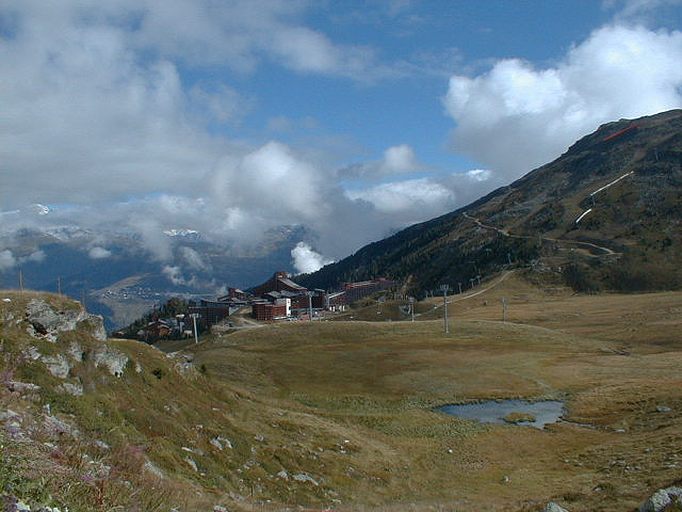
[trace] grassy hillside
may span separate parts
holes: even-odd
[[[680,226],[682,216],[682,110],[675,110],[646,118],[609,123],[577,142],[558,159],[529,173],[522,178],[461,209],[424,223],[412,226],[388,238],[366,246],[351,256],[298,280],[304,285],[327,288],[342,282],[383,275],[405,281],[412,292],[419,293],[445,283],[455,286],[459,281],[466,286],[476,275],[488,276],[504,269],[530,266],[562,276],[563,280],[579,291],[615,290],[627,292],[681,288],[682,284],[682,242]],[[591,208],[577,225],[576,220]]]
[[[552,498],[572,512],[630,510],[654,489],[678,480],[682,453],[682,391],[680,337],[682,294],[677,292],[639,295],[574,296],[566,288],[542,288],[511,274],[484,293],[462,296],[451,304],[451,335],[443,336],[438,300],[422,303],[417,323],[351,321],[279,324],[213,337],[185,347],[184,355],[170,355],[135,341],[96,339],[96,320],[85,317],[74,329],[57,333],[55,342],[27,333],[34,321],[27,314],[32,300],[42,300],[62,316],[79,309],[78,304],[53,296],[0,292],[0,307],[3,385],[0,394],[3,462],[0,480],[4,499],[17,498],[32,505],[67,507],[71,510],[210,510],[219,505],[231,510],[380,510],[537,511]],[[510,425],[485,425],[434,412],[434,405],[509,397],[566,399],[567,420],[541,430]],[[501,296],[509,298],[509,322],[498,321]]]

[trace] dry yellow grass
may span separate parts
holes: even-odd
[[[680,342],[682,294],[575,296],[563,289],[542,290],[513,276],[483,295],[451,304],[451,335],[443,336],[441,320],[411,322],[326,322],[311,324],[282,324],[232,335],[199,345],[197,359],[207,365],[210,375],[230,386],[243,386],[263,403],[263,414],[273,405],[305,416],[329,443],[346,437],[353,448],[347,456],[356,478],[341,475],[338,461],[323,471],[326,482],[338,492],[342,510],[360,510],[381,507],[387,510],[424,509],[433,506],[446,510],[536,510],[550,498],[563,503],[571,512],[592,510],[619,511],[634,507],[652,489],[678,479],[682,460],[682,387]],[[511,397],[567,399],[568,421],[543,430],[508,425],[485,426],[432,412],[434,405],[468,400]],[[508,322],[502,324],[500,298],[508,298]],[[670,413],[656,412],[661,405],[672,408]]]
[[[682,459],[682,335],[682,293],[635,295],[575,296],[563,289],[538,289],[513,274],[488,292],[450,304],[451,335],[442,335],[441,309],[421,302],[419,322],[372,322],[352,321],[276,324],[203,340],[198,346],[188,342],[184,349],[195,353],[195,367],[207,370],[183,378],[163,354],[130,340],[110,342],[146,370],[137,375],[130,367],[120,381],[82,364],[73,371],[86,385],[86,397],[70,397],[51,392],[53,377],[39,373],[35,363],[24,367],[18,375],[23,380],[35,379],[42,387],[41,400],[51,402],[55,411],[73,414],[83,430],[116,446],[137,445],[167,475],[164,486],[181,510],[210,510],[211,503],[225,503],[230,509],[248,511],[306,507],[311,510],[380,510],[535,511],[552,498],[572,512],[630,510],[654,489],[680,479]],[[473,400],[514,397],[566,399],[569,420],[541,430],[513,425],[484,425],[432,411],[435,405]],[[4,326],[2,334],[7,355],[33,340],[25,332]],[[219,451],[209,442],[218,435],[231,439],[234,449]],[[501,323],[501,297],[508,298],[508,322]],[[190,447],[199,472],[189,467],[183,447]],[[386,314],[400,318],[396,303],[386,303]],[[305,473],[317,484],[292,478]],[[56,349],[54,344],[41,343],[40,350]],[[12,408],[21,400],[7,397]],[[112,454],[111,464],[124,463]],[[143,491],[152,497],[152,486]],[[657,412],[662,405],[671,412]]]

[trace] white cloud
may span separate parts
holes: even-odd
[[[392,146],[384,151],[382,159],[349,166],[338,171],[339,176],[343,178],[354,179],[379,179],[388,176],[396,175],[414,172],[422,172],[427,170],[427,167],[419,162],[413,149],[410,145],[404,144]]]
[[[601,28],[592,33],[588,39],[572,48],[556,66],[540,70],[528,63],[515,58],[498,61],[489,72],[475,77],[452,76],[444,103],[448,112],[456,122],[453,138],[454,148],[472,156],[510,180],[559,156],[576,139],[594,130],[602,123],[625,117],[638,117],[682,106],[682,33],[677,31],[653,31],[645,28],[613,25]]]
[[[417,162],[414,151],[408,144],[402,144],[402,145],[390,147],[384,153],[384,158],[382,164],[386,171],[386,172],[395,173],[410,172],[418,169],[422,166]]]
[[[317,271],[324,266],[333,262],[312,249],[311,246],[304,242],[299,242],[291,251],[291,255],[293,259],[293,264],[298,273],[309,273]]]
[[[46,256],[45,252],[41,250],[37,250],[29,254],[26,259],[28,261],[37,263],[41,263],[45,260]]]
[[[453,198],[452,193],[448,188],[428,178],[421,178],[377,185],[363,190],[351,191],[347,192],[348,197],[355,200],[359,199],[369,202],[378,210],[385,213],[396,213],[409,211],[414,213],[425,212],[418,216],[422,217],[427,212],[442,212],[451,202]]]
[[[8,270],[14,267],[17,263],[17,261],[13,254],[11,250],[4,250],[0,252],[0,272]]]
[[[88,252],[88,256],[92,259],[104,259],[108,258],[112,255],[111,251],[110,251],[105,248],[98,246],[93,246]]]
[[[162,270],[163,275],[164,275],[175,285],[185,285],[188,283],[183,276],[180,267],[178,266],[165,265]]]
[[[199,270],[210,270],[210,265],[208,265],[197,251],[189,247],[184,247],[184,246],[179,249],[181,256],[184,260],[192,269]]]

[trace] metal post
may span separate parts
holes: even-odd
[[[192,317],[193,321],[194,334],[195,340],[195,344],[198,344],[198,336],[197,325],[196,320],[199,315],[198,313],[192,313],[190,316]]]
[[[445,334],[449,334],[448,312],[447,309],[447,293],[450,285],[444,284],[440,286],[440,288],[443,292],[444,308],[444,328]]]
[[[313,315],[312,300],[313,292],[309,291],[307,293],[309,301],[309,321],[312,322],[313,320]]]

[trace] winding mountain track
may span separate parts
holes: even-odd
[[[514,270],[507,270],[496,280],[484,288],[471,293],[464,293],[459,295],[449,296],[447,303],[450,304],[467,300],[476,297],[496,287],[506,280],[511,275],[516,271]],[[428,313],[443,307],[442,302],[434,305],[432,309],[428,311]],[[426,313],[418,313],[413,316],[418,317]]]
[[[621,254],[607,247],[601,246],[593,243],[573,240],[552,238],[548,237],[540,237],[542,240],[562,244],[572,244],[581,247],[600,251],[604,254],[593,254],[588,251],[587,256],[592,257],[597,257],[619,255]],[[477,218],[471,216],[464,212],[462,215],[467,219],[474,222],[478,226],[484,229],[492,230],[506,237],[520,239],[534,239],[537,237],[523,235],[513,234],[506,230],[490,225],[484,224]]]

